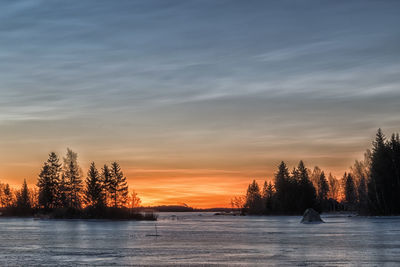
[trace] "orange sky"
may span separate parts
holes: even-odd
[[[130,189],[134,189],[142,200],[142,205],[167,205],[186,204],[195,208],[230,207],[230,199],[234,196],[243,195],[248,185],[252,179],[256,179],[261,185],[265,179],[269,180],[273,178],[273,174],[276,170],[275,166],[279,163],[279,160],[271,160],[270,162],[266,161],[264,166],[251,165],[250,167],[243,164],[229,165],[223,165],[224,168],[200,169],[189,166],[191,168],[140,168],[130,167],[128,162],[120,162],[125,175],[128,179]],[[30,186],[34,186],[41,164],[46,158],[46,153],[38,159],[29,163],[15,163],[1,164],[0,172],[1,182],[7,182],[15,187],[19,187],[23,178],[26,178]],[[319,160],[321,168],[328,167],[327,171],[331,171],[340,178],[344,169],[343,164],[351,165],[351,159],[348,163],[338,162],[339,166],[331,166],[323,160]],[[85,174],[88,166],[89,161],[80,159],[81,166]],[[297,163],[293,160],[288,162],[290,167]],[[97,167],[101,169],[102,163],[97,161]],[[63,150],[57,153],[62,156]]]

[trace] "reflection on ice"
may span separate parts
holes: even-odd
[[[157,236],[150,236],[155,234],[155,222],[113,221],[62,220],[0,219],[0,265],[38,265],[43,264],[54,265],[58,264],[65,265],[85,264],[90,265],[146,265],[163,264],[167,265],[178,264],[182,265],[195,264],[222,264],[231,265],[235,263],[243,265],[267,264],[296,265],[380,265],[384,264],[395,265],[400,264],[400,217],[353,217],[333,215],[322,216],[325,224],[306,225],[299,223],[301,216],[242,217],[214,216],[210,213],[161,213],[157,222]]]

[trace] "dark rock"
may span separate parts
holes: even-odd
[[[302,218],[301,223],[322,223],[324,222],[321,218],[318,212],[311,208],[308,208],[304,213]]]

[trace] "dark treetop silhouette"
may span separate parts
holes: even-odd
[[[326,176],[325,172],[316,166],[312,171],[306,167],[302,160],[291,172],[283,160],[279,165],[273,182],[265,182],[261,190],[255,179],[249,186],[245,197],[236,197],[232,199],[232,206],[241,209],[243,213],[254,214],[301,214],[308,208],[313,208],[319,211],[356,211],[360,214],[385,215],[400,214],[400,141],[399,134],[393,134],[388,140],[379,128],[372,148],[366,151],[364,160],[355,162],[348,173],[339,181],[330,174]],[[38,190],[30,190],[24,180],[22,188],[14,193],[8,184],[0,184],[0,201],[2,208],[2,214],[9,215],[27,216],[38,215],[63,218],[109,218],[132,219],[155,219],[155,215],[149,214],[145,215],[138,213],[137,206],[141,202],[134,191],[129,197],[128,184],[119,164],[115,161],[110,166],[104,165],[100,173],[97,169],[95,163],[91,163],[84,183],[82,171],[77,162],[77,154],[68,148],[62,164],[54,152],[50,153],[39,174],[37,184]]]
[[[128,186],[124,175],[118,162],[113,162],[110,167],[104,165],[101,175],[98,171],[94,162],[92,162],[87,173],[85,182],[83,182],[83,176],[82,171],[77,162],[77,154],[68,148],[67,153],[63,160],[62,165],[57,155],[53,152],[50,153],[48,159],[43,165],[39,174],[37,184],[38,190],[29,190],[25,180],[20,191],[16,192],[15,197],[13,197],[13,193],[8,184],[1,187],[0,194],[1,203],[3,207],[3,214],[7,215],[28,216],[36,215],[38,216],[60,218],[97,218],[120,219],[138,219],[155,220],[156,216],[151,213],[152,212],[143,214],[138,212],[137,205],[141,202],[136,193],[132,192],[130,200],[128,194]],[[132,204],[128,207],[129,202]]]
[[[400,214],[400,143],[399,134],[393,134],[388,141],[379,128],[371,150],[366,150],[364,161],[356,161],[350,172],[344,174],[340,184],[330,173],[327,180],[324,172],[317,167],[311,172],[300,160],[298,167],[289,172],[285,163],[281,162],[275,175],[274,184],[265,182],[261,191],[255,180],[249,185],[244,201],[240,201],[236,198],[232,200],[232,205],[246,213],[253,214],[301,214],[308,208],[313,208],[319,211],[356,211],[360,214],[379,215],[395,215]]]

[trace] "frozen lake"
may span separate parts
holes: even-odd
[[[326,224],[300,225],[301,216],[243,217],[217,216],[208,213],[160,213],[158,222],[110,221],[61,220],[41,220],[0,218],[0,265],[86,265],[190,265],[275,265],[300,265],[304,266],[315,265],[400,265],[400,217],[373,218],[338,216],[322,216]],[[160,237],[147,236],[155,233],[155,223]]]

